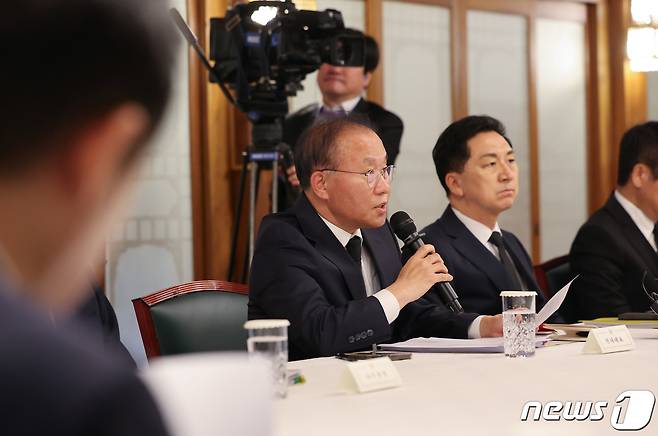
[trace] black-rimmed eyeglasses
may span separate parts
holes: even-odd
[[[385,180],[390,184],[393,178],[395,167],[395,165],[390,165],[378,170],[372,169],[362,172],[351,171],[335,169],[327,168],[317,170],[319,171],[328,171],[344,173],[361,175],[366,177],[366,180],[369,187],[374,187],[381,176]]]

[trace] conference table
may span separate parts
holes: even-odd
[[[658,330],[632,330],[636,348],[630,351],[606,354],[582,354],[583,342],[557,342],[538,349],[533,357],[510,359],[501,354],[414,353],[410,360],[393,362],[403,380],[400,387],[361,394],[344,387],[341,382],[347,362],[334,358],[322,358],[291,362],[288,367],[301,370],[305,383],[290,387],[287,398],[277,400],[274,406],[275,436],[404,435],[551,435],[658,434],[658,412],[654,412],[650,423],[640,431],[619,431],[612,428],[613,407],[622,407],[622,424],[630,400],[615,404],[618,395],[628,390],[643,390],[658,394]],[[561,418],[557,421],[533,420],[532,412],[528,421],[521,421],[523,406],[529,401],[539,401],[544,407],[549,402],[607,402],[603,419],[578,421]]]

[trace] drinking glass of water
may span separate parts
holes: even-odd
[[[280,319],[249,320],[244,324],[244,328],[248,330],[247,348],[250,355],[256,357],[263,358],[270,361],[275,393],[283,398],[286,396],[288,383],[287,371],[288,351],[288,327],[290,324],[288,320]]]
[[[535,333],[536,323],[535,302],[536,292],[532,291],[504,291],[500,293],[502,300],[504,351],[506,356],[511,357],[529,357],[534,355],[535,351]]]

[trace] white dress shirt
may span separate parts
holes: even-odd
[[[478,241],[484,245],[486,249],[492,253],[500,261],[500,256],[498,248],[491,242],[489,240],[493,232],[496,231],[502,234],[502,232],[497,222],[492,230],[484,224],[465,215],[456,209],[451,207],[453,212],[457,217],[475,237]]]
[[[331,107],[323,103],[320,105],[318,105],[318,110],[327,110],[333,112],[343,111],[346,114],[350,114],[362,98],[360,95],[354,98],[343,102],[336,106]]]
[[[344,248],[353,236],[358,236],[362,240],[361,263],[361,268],[367,296],[373,296],[379,300],[389,325],[398,317],[400,310],[400,306],[396,297],[388,289],[382,289],[373,260],[367,248],[363,242],[363,237],[359,228],[352,234],[349,233],[330,222],[320,215],[320,217],[326,224]]]
[[[455,215],[474,236],[478,241],[500,261],[500,256],[498,248],[491,242],[488,241],[495,230],[503,235],[498,223],[496,222],[493,229],[478,221],[467,216],[458,210],[451,206],[451,208]],[[479,332],[479,326],[482,316],[482,315],[476,318],[469,328],[469,338],[475,338],[480,337]]]
[[[617,200],[625,211],[626,211],[642,234],[652,247],[654,251],[658,251],[653,235],[653,232],[655,224],[644,212],[629,200],[624,197],[619,191],[615,190],[614,195]]]
[[[319,215],[320,217],[339,241],[344,248],[353,236],[357,236],[361,238],[362,242],[362,251],[361,268],[367,295],[376,297],[381,305],[389,324],[393,322],[399,315],[400,307],[398,300],[390,291],[385,288],[375,292],[381,286],[374,263],[370,254],[363,241],[363,237],[359,228],[352,235]],[[471,324],[468,329],[468,337],[472,339],[480,337],[480,324],[482,316],[478,316]]]

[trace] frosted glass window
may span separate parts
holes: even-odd
[[[575,234],[587,217],[586,109],[585,54],[585,31],[583,23],[538,18],[536,27],[537,49],[537,85],[539,152],[541,259],[545,261],[568,253]]]
[[[145,158],[145,164],[137,179],[137,189],[134,204],[125,222],[116,228],[106,246],[106,289],[117,314],[122,340],[139,365],[146,361],[131,299],[176,284],[192,280],[193,274],[192,227],[191,208],[189,110],[187,48],[186,44],[180,44],[177,66],[174,76],[174,87],[167,112]],[[186,0],[170,0],[170,4],[186,16]]]
[[[385,106],[403,119],[404,127],[400,151],[396,164],[398,168],[393,185],[389,210],[391,214],[398,210],[405,210],[415,219],[418,229],[438,219],[448,202],[446,195],[436,175],[431,155],[433,147],[439,135],[451,121],[450,14],[448,9],[435,6],[393,1],[383,1],[384,74]]]
[[[658,120],[658,72],[648,72],[647,75],[647,88],[648,118],[650,120]]]
[[[528,101],[527,62],[527,22],[525,17],[514,15],[476,11],[469,11],[467,15],[468,65],[468,106],[470,114],[485,114],[497,118],[505,125],[516,155],[519,169],[519,194],[513,207],[501,215],[499,222],[502,228],[513,232],[521,241],[529,252],[531,251],[531,223]]]
[[[322,11],[329,9],[334,9],[341,12],[346,27],[365,31],[365,4],[364,0],[317,0],[317,10]],[[289,99],[289,112],[293,112],[311,103],[318,103],[322,101],[321,94],[317,86],[317,73],[315,72],[306,76],[306,78],[302,83],[304,87],[303,91],[298,92],[297,96]]]

